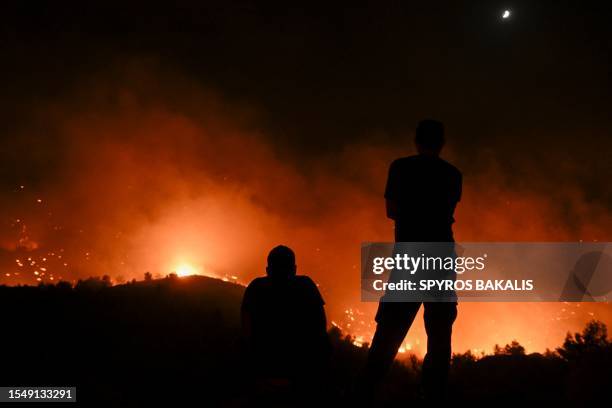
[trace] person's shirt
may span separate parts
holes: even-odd
[[[248,342],[254,358],[259,361],[263,361],[270,372],[287,372],[293,368],[287,365],[294,364],[297,360],[321,353],[326,339],[326,321],[323,307],[324,301],[315,284],[309,277],[300,275],[285,279],[275,279],[268,277],[257,278],[250,283],[244,293],[241,309],[243,320],[248,319]]]
[[[417,155],[394,160],[390,167],[385,192],[385,199],[396,201],[396,241],[453,241],[452,224],[454,220],[454,210],[461,197],[462,187],[462,174],[457,168],[437,156]]]

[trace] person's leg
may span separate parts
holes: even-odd
[[[426,332],[428,337],[427,344],[427,352],[423,363],[422,374],[423,389],[427,398],[443,398],[447,382],[451,356],[451,345],[452,327],[457,315],[457,302],[432,302],[424,304],[424,317]]]
[[[369,351],[365,371],[363,377],[364,386],[372,389],[379,383],[391,366],[401,344],[414,320],[421,303],[410,303],[380,302],[379,309],[376,318],[377,326]]]

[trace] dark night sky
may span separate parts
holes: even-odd
[[[171,72],[221,94],[227,100],[257,108],[257,126],[262,126],[277,150],[297,152],[298,159],[306,153],[334,152],[351,143],[366,140],[403,144],[417,121],[425,116],[443,119],[460,163],[479,172],[475,153],[491,150],[502,167],[510,169],[517,160],[544,165],[541,171],[551,171],[559,160],[580,163],[581,170],[574,175],[591,197],[608,205],[612,199],[607,180],[596,175],[609,174],[610,130],[612,126],[612,87],[610,74],[612,46],[611,6],[602,2],[556,1],[404,2],[396,1],[312,3],[197,1],[157,2],[102,2],[96,5],[92,2],[39,2],[35,8],[30,2],[4,2],[1,7],[2,97],[0,115],[3,124],[2,179],[7,187],[18,183],[14,174],[27,175],[27,181],[37,182],[47,162],[38,155],[23,155],[30,146],[19,146],[17,130],[32,122],[33,106],[70,99],[73,92],[101,76],[113,78],[116,66],[135,59],[153,62],[163,72]],[[501,21],[501,11],[507,7],[514,13],[509,21]]]
[[[6,93],[4,103],[57,96],[79,78],[104,70],[114,59],[129,56],[148,56],[158,58],[164,66],[175,68],[221,91],[229,97],[258,104],[268,113],[271,124],[299,143],[331,134],[339,141],[350,139],[368,129],[383,129],[391,132],[413,127],[417,119],[427,114],[444,118],[457,132],[473,134],[477,140],[492,132],[520,131],[529,128],[574,129],[588,123],[595,128],[609,129],[612,93],[609,74],[612,35],[610,6],[602,3],[557,1],[405,2],[396,1],[307,3],[300,7],[288,2],[192,2],[111,2],[96,6],[87,2],[49,2],[34,8],[31,2],[3,2],[2,11],[3,87]],[[499,15],[506,6],[514,11],[510,21],[501,22]]]
[[[513,163],[519,160],[548,173],[555,183],[563,182],[555,168],[559,161],[575,163],[579,168],[573,175],[589,197],[609,207],[612,200],[609,185],[612,115],[612,87],[610,74],[612,46],[611,6],[603,3],[558,1],[404,2],[396,1],[312,3],[271,2],[108,2],[71,2],[4,2],[1,7],[2,97],[1,102],[3,182],[8,187],[20,182],[15,174],[32,182],[42,181],[47,166],[53,167],[53,154],[32,154],[29,144],[19,144],[19,131],[33,122],[34,107],[70,100],[75,91],[103,77],[111,82],[117,66],[135,60],[152,62],[156,68],[220,93],[226,100],[256,108],[257,122],[277,150],[297,153],[293,157],[334,152],[357,141],[396,143],[402,147],[417,121],[425,116],[443,119],[459,163],[469,171],[481,171],[475,156],[490,151],[502,168],[518,172]],[[512,19],[502,22],[500,14],[504,8],[512,9]],[[39,145],[54,144],[42,137]],[[159,87],[174,86],[170,79]],[[181,105],[180,97],[170,103]]]
[[[612,88],[610,72],[612,49],[611,6],[600,2],[558,1],[402,2],[398,1],[305,3],[302,7],[289,2],[201,2],[197,1],[157,2],[102,2],[99,6],[89,2],[39,2],[35,8],[30,2],[2,2],[2,94],[0,118],[5,129],[2,139],[15,137],[12,131],[31,121],[32,105],[64,99],[91,78],[113,72],[114,65],[139,57],[221,93],[225,99],[258,107],[258,122],[279,149],[317,153],[336,150],[351,142],[371,138],[401,143],[421,117],[436,117],[445,121],[454,147],[464,158],[478,149],[494,149],[502,165],[511,166],[513,161],[532,155],[536,164],[545,151],[572,152],[577,163],[589,163],[589,173],[609,172],[610,130],[612,126]],[[8,141],[3,150],[4,181],[29,166]],[[611,197],[596,184],[587,188],[592,195],[607,202]],[[501,21],[500,14],[507,6],[514,13],[509,21]]]

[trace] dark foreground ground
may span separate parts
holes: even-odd
[[[169,278],[110,286],[104,280],[92,279],[81,283],[74,288],[67,284],[33,287],[0,287],[0,313],[2,320],[0,386],[76,385],[79,405],[116,406],[150,406],[154,403],[164,406],[246,406],[250,398],[252,389],[241,345],[239,330],[239,306],[244,287],[205,277]],[[477,359],[470,354],[455,355],[451,375],[451,397],[456,401],[498,404],[520,403],[524,405],[588,405],[590,401],[605,400],[612,383],[612,353],[605,326],[593,321],[583,333],[572,336],[554,353],[525,355],[521,345],[513,344],[498,348],[495,354]],[[325,402],[341,406],[347,401],[346,392],[362,366],[367,350],[353,346],[351,339],[333,328],[330,335],[334,349],[329,376],[329,392]],[[419,405],[418,378],[421,362],[413,358],[395,365],[375,400],[376,405],[393,406]]]

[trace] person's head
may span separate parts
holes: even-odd
[[[415,143],[419,154],[439,155],[445,142],[444,135],[444,127],[441,121],[431,119],[427,119],[419,122],[419,123],[416,129]]]
[[[272,249],[268,254],[266,272],[269,277],[276,279],[287,279],[295,275],[296,273],[295,254],[291,249],[283,245],[279,245]]]

